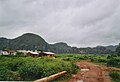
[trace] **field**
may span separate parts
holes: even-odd
[[[76,73],[79,69],[75,64],[65,61],[62,60],[57,58],[55,59],[45,57],[43,58],[24,57],[10,57],[0,56],[0,80],[3,81],[20,81],[18,80],[25,81],[32,81],[38,79],[54,74],[65,70],[66,72],[67,70],[67,75],[66,73],[65,77],[69,77],[71,74]]]
[[[102,54],[104,55],[100,55],[86,54],[57,54],[56,57],[65,61],[76,62],[76,61],[85,60],[91,61],[95,63],[106,64],[108,60],[107,57],[112,55],[106,55]]]
[[[42,78],[62,71],[67,71],[67,74],[60,78],[55,80],[56,81],[69,79],[71,75],[77,73],[80,69],[77,65],[73,64],[76,62],[80,62],[82,60],[86,60],[92,62],[96,64],[103,65],[110,67],[116,67],[120,68],[120,57],[119,57],[115,55],[94,55],[76,54],[56,54],[56,58],[51,58],[45,57],[39,58],[41,57],[36,58],[30,57],[24,57],[6,56],[0,56],[0,81],[34,81],[34,80]],[[111,72],[110,75],[113,78],[114,82],[118,82],[116,81],[120,80],[118,77],[120,76],[120,73],[118,72]],[[116,77],[117,75],[117,79]]]
[[[107,54],[99,55],[95,55],[91,54],[93,55],[79,54],[58,54],[57,57],[65,61],[76,62],[78,62],[82,60],[86,60],[98,65],[102,66],[99,68],[105,69],[103,68],[105,67],[101,67],[103,66],[110,67],[120,68],[120,56],[114,55],[115,54],[109,55],[111,54],[105,55]],[[109,74],[112,79],[113,82],[119,82],[120,80],[120,72],[116,71],[110,71],[110,73]]]

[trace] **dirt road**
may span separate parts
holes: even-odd
[[[85,61],[83,61],[75,63],[81,68],[81,71],[74,75],[72,75],[71,80],[70,78],[69,82],[111,82],[111,78],[109,77],[109,73],[106,67],[93,64],[93,63]]]

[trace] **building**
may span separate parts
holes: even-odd
[[[49,52],[43,52],[39,53],[39,56],[44,56],[51,57],[55,57],[55,53]]]
[[[38,57],[39,57],[39,53],[38,52],[28,51],[27,56]]]
[[[38,52],[28,51],[27,56],[38,57],[54,57],[55,53],[49,52]]]
[[[1,51],[2,55],[16,55],[16,51],[14,50],[3,50],[5,51]]]

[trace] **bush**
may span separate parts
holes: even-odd
[[[108,59],[107,66],[118,67],[119,69],[120,65],[120,58],[117,58],[115,57],[113,58],[109,60]]]
[[[20,59],[21,60],[15,60],[17,59],[14,60],[8,64],[8,68],[9,66],[10,70],[15,71],[17,71],[19,67],[23,66],[24,63],[25,62]]]
[[[64,76],[67,76],[67,78],[72,74],[77,72],[79,69],[79,67],[78,67],[74,64],[67,61],[64,61],[60,59],[44,58],[40,58],[24,57],[2,57],[4,56],[0,57],[0,80],[5,81],[21,80],[24,81],[31,81],[42,78],[48,76],[49,76],[56,73],[63,71],[67,71],[67,74]]]
[[[107,59],[103,57],[99,57],[95,56],[97,57],[93,57],[89,58],[91,59],[91,62],[102,63],[106,63],[107,61]]]
[[[20,57],[25,57],[26,55],[22,52],[17,52],[15,56]]]
[[[118,72],[112,72],[109,74],[115,82],[119,82],[120,80],[120,73]]]
[[[13,81],[14,80],[15,81],[20,80],[20,76],[18,72],[15,72],[11,71],[4,67],[0,68],[0,81]]]
[[[60,58],[65,61],[76,62],[76,61],[85,60],[89,59],[91,56],[90,55],[78,54],[57,54],[57,56],[55,57]]]
[[[43,74],[41,68],[36,65],[30,64],[26,64],[28,63],[25,64],[19,68],[19,72],[20,74],[21,80],[25,81],[34,80],[40,78]]]

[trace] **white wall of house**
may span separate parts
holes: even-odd
[[[2,55],[8,55],[10,54],[6,51],[2,51]]]

